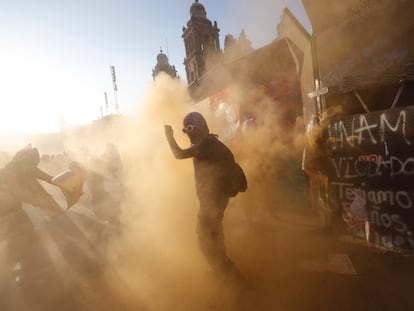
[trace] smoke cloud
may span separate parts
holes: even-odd
[[[80,161],[87,168],[93,165],[93,158],[102,154],[106,142],[114,143],[120,152],[124,169],[123,183],[125,187],[122,203],[118,208],[122,231],[110,237],[104,256],[107,263],[104,277],[111,289],[130,309],[155,310],[240,310],[240,303],[248,310],[253,308],[262,297],[261,285],[250,292],[221,282],[214,274],[198,248],[196,230],[198,206],[193,177],[192,160],[175,160],[164,137],[164,124],[172,125],[178,144],[182,147],[190,146],[189,141],[182,132],[182,120],[186,113],[196,110],[204,114],[212,133],[216,133],[231,149],[245,171],[249,186],[247,191],[232,199],[225,213],[224,228],[228,253],[251,285],[262,284],[263,280],[280,272],[278,267],[273,267],[268,259],[265,265],[260,261],[276,254],[268,246],[277,241],[279,248],[289,251],[292,237],[277,236],[270,239],[263,234],[263,230],[279,225],[278,211],[306,204],[303,189],[304,182],[300,167],[303,144],[304,123],[300,117],[287,127],[278,107],[282,104],[267,96],[263,90],[247,85],[237,84],[228,88],[227,101],[213,109],[208,102],[193,103],[183,82],[161,74],[149,88],[147,97],[137,110],[122,118],[114,116],[95,122],[89,126],[66,132],[64,140],[64,149],[70,160]],[[90,208],[90,194],[86,186],[84,196],[78,204],[86,209]],[[48,173],[55,174],[62,170],[62,166],[42,166]],[[246,101],[246,90],[251,90],[248,95],[254,102]],[[272,299],[268,298],[263,304],[272,305]],[[116,196],[118,189],[114,188],[110,195]]]
[[[53,176],[59,173],[73,160],[80,162],[89,170],[93,170],[107,143],[112,143],[117,147],[121,155],[124,173],[122,182],[124,186],[121,204],[106,203],[119,217],[121,229],[115,234],[109,234],[105,241],[103,260],[106,264],[103,276],[111,291],[128,309],[161,310],[240,310],[240,304],[253,307],[260,298],[260,293],[251,292],[247,295],[244,288],[224,283],[214,274],[199,250],[196,233],[198,202],[195,191],[192,160],[175,160],[165,138],[164,124],[172,125],[178,143],[183,149],[191,145],[181,130],[183,117],[190,111],[198,111],[204,114],[212,133],[216,133],[233,151],[236,161],[240,163],[247,175],[249,190],[232,199],[225,213],[224,226],[228,254],[239,268],[250,284],[260,284],[264,275],[277,273],[277,269],[270,267],[265,268],[260,262],[265,257],[270,240],[262,239],[263,227],[278,226],[278,211],[304,204],[300,165],[303,142],[303,123],[300,116],[287,132],[282,115],[277,111],[280,103],[269,97],[259,88],[250,95],[257,100],[247,107],[243,90],[248,86],[236,85],[228,88],[227,101],[215,108],[206,102],[193,103],[183,82],[161,73],[148,90],[148,96],[138,109],[125,116],[108,116],[90,125],[63,133],[63,144],[66,156],[60,156],[41,163],[41,168]],[[85,184],[83,198],[71,209],[76,210],[92,210],[89,184]],[[120,197],[120,189],[113,185],[107,188],[109,198]],[[54,237],[44,234],[44,240],[50,249],[56,248]],[[63,256],[54,256],[55,266],[64,270]],[[63,198],[48,188],[49,192],[62,202]],[[289,242],[283,238],[282,244],[289,248]],[[76,219],[67,212],[69,218],[76,224]],[[271,305],[271,300],[264,303]]]
[[[288,134],[279,126],[280,118],[274,111],[274,102],[264,96],[253,114],[263,116],[259,125],[253,126],[246,125],[242,131],[241,121],[232,117],[225,119],[221,114],[230,115],[224,111],[212,111],[207,104],[192,104],[184,84],[165,75],[159,75],[151,88],[141,110],[133,112],[131,122],[115,122],[98,135],[94,134],[85,135],[83,144],[91,150],[99,150],[106,141],[115,141],[121,152],[126,174],[125,178],[126,194],[120,210],[123,230],[121,235],[112,239],[107,254],[110,264],[106,276],[121,297],[132,304],[138,302],[130,297],[131,291],[141,304],[151,310],[183,310],[238,309],[239,296],[236,288],[230,288],[217,279],[199,251],[197,243],[196,228],[198,201],[196,197],[191,160],[175,160],[164,137],[164,124],[171,124],[180,147],[188,147],[190,143],[181,130],[183,117],[190,111],[197,110],[204,114],[209,124],[211,132],[222,134],[236,123],[240,126],[231,137],[227,136],[225,141],[233,151],[236,159],[246,171],[250,189],[232,200],[225,215],[225,234],[229,254],[240,268],[248,273],[255,273],[248,263],[255,260],[255,250],[246,249],[235,237],[246,234],[252,227],[273,216],[273,212],[287,204],[297,193],[289,197],[290,190],[282,185],[287,182],[280,178],[290,178],[291,185],[297,182],[294,175],[286,166],[289,159],[299,160],[302,143],[302,137]],[[75,150],[75,141],[79,150],[79,138],[68,137],[69,150]],[[228,97],[235,100],[239,97],[236,86]],[[116,279],[121,279],[128,290],[121,289]],[[299,119],[297,125],[298,132],[302,132],[303,125]],[[232,107],[238,107],[236,101]]]

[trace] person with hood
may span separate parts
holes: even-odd
[[[240,275],[238,270],[226,253],[223,229],[223,222],[224,212],[229,202],[230,197],[234,196],[229,186],[231,183],[229,170],[235,163],[234,157],[230,149],[220,141],[216,135],[210,133],[206,120],[199,112],[191,112],[184,117],[183,124],[183,131],[188,137],[192,146],[186,149],[181,149],[175,140],[172,127],[169,124],[164,126],[167,140],[174,155],[178,159],[193,158],[196,189],[196,193],[198,197],[200,206],[199,207],[197,229],[198,239],[200,248],[208,262],[219,277],[223,276],[237,279]]]
[[[14,155],[10,162],[0,169],[0,242],[5,240],[8,260],[12,265],[18,275],[25,265],[21,263],[30,261],[36,240],[34,227],[31,220],[23,208],[23,202],[44,210],[48,216],[56,216],[64,212],[59,205],[47,191],[42,186],[39,181],[43,181],[60,188],[70,204],[74,204],[78,199],[81,194],[74,194],[62,188],[54,182],[54,178],[39,168],[40,157],[38,149],[33,147],[29,144]],[[19,282],[21,276],[17,275],[15,280]]]

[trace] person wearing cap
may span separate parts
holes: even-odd
[[[228,176],[226,168],[231,166],[234,162],[234,157],[230,149],[221,142],[216,135],[210,133],[206,120],[199,112],[191,112],[184,117],[183,124],[183,131],[188,137],[191,143],[190,148],[184,149],[179,147],[173,135],[173,128],[169,125],[164,126],[166,138],[173,153],[177,159],[193,158],[194,171],[195,175],[196,193],[198,197],[200,205],[198,215],[197,231],[199,244],[200,248],[208,262],[219,277],[227,277],[238,278],[240,273],[226,253],[223,229],[223,222],[224,212],[229,202],[231,196],[226,189],[228,184]]]

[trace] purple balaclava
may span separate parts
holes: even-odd
[[[209,134],[209,129],[207,123],[205,119],[200,113],[196,112],[189,112],[185,117],[183,121],[183,132],[187,134],[193,144],[198,143],[198,142]]]

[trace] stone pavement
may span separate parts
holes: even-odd
[[[140,304],[139,289],[131,290],[117,274],[115,268],[105,261],[105,241],[107,237],[116,234],[116,229],[98,220],[85,209],[78,208],[46,226],[38,219],[38,231],[42,242],[37,254],[20,282],[15,282],[15,275],[1,270],[0,310],[43,310],[161,310],[281,310],[285,311],[340,310],[386,310],[393,311],[414,310],[410,284],[414,277],[413,257],[389,252],[385,253],[368,247],[356,240],[333,237],[321,227],[318,216],[310,209],[300,209],[254,212],[231,206],[226,212],[224,225],[229,256],[233,259],[245,277],[236,287],[234,296],[224,298],[219,292],[229,290],[228,286],[213,282],[216,292],[199,297],[184,285],[183,300],[171,298],[175,305],[149,304]],[[158,298],[171,295],[168,286],[160,286]],[[199,307],[186,303],[186,299],[200,302]],[[111,285],[103,277],[112,272]]]
[[[123,310],[124,302],[119,299],[108,284],[104,280],[104,272],[109,271],[105,259],[105,249],[108,238],[117,234],[117,229],[96,218],[90,210],[81,206],[63,214],[50,221],[44,218],[44,215],[29,207],[27,210],[35,225],[38,237],[38,243],[34,248],[36,253],[28,260],[24,261],[18,269],[13,269],[3,260],[1,265],[0,310],[24,311],[73,310]]]
[[[364,242],[347,236],[334,236],[321,227],[318,215],[310,209],[278,210],[273,213],[269,213],[253,226],[242,233],[235,234],[232,258],[238,258],[241,270],[245,272],[249,290],[241,304],[244,310],[284,310],[289,311],[304,310],[387,310],[391,311],[414,310],[414,301],[412,297],[410,284],[414,277],[414,262],[412,257],[367,247]],[[243,249],[254,250],[253,254],[243,254]]]

